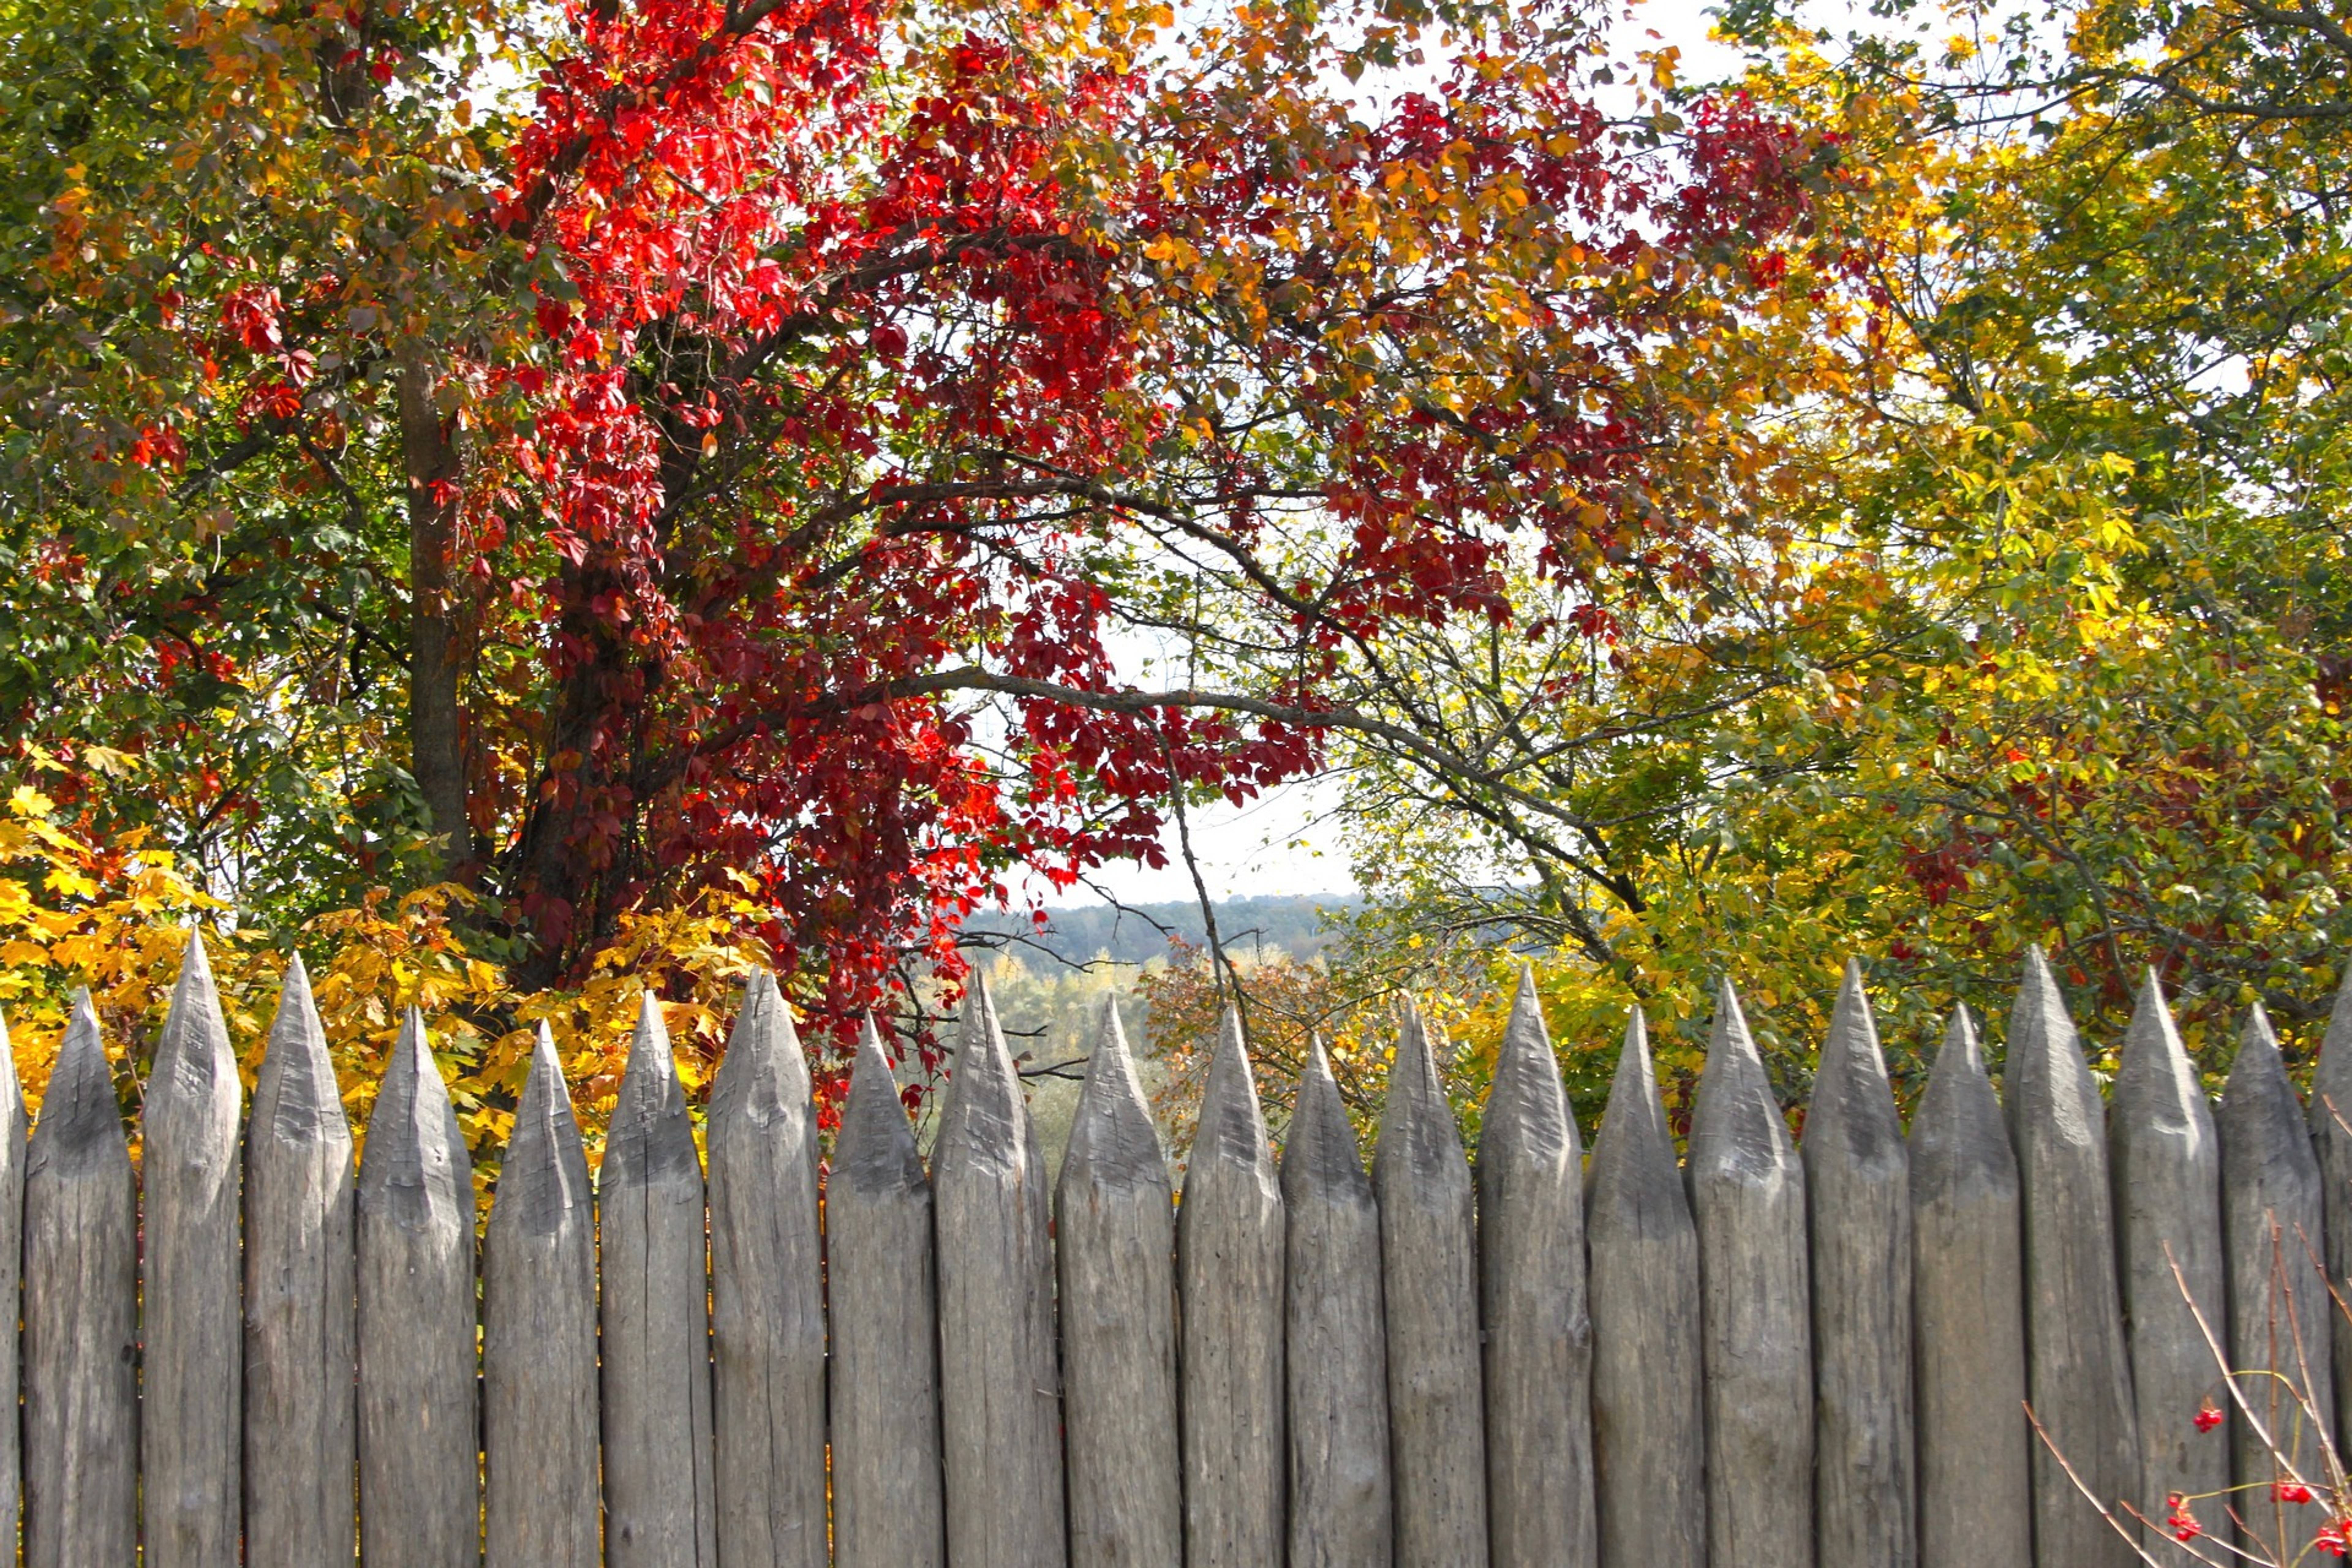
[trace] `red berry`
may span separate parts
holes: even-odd
[[[2283,1502],[2296,1504],[2309,1503],[2313,1499],[2313,1492],[2309,1486],[2298,1480],[2282,1480],[2273,1483],[2273,1492],[2274,1500]]]
[[[2208,1433],[2222,1425],[2225,1419],[2225,1414],[2210,1398],[2202,1403],[2193,1418],[2197,1430],[2201,1433]]]

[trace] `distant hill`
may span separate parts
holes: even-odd
[[[1037,931],[1023,915],[984,912],[967,920],[961,930],[966,938],[1025,937],[1006,951],[1029,954],[1031,966],[1046,954],[1079,963],[1106,954],[1118,963],[1139,964],[1169,953],[1171,932],[1197,946],[1205,942],[1205,929],[1197,902],[1171,902],[1130,906],[1122,910],[1107,905],[1048,907],[1049,926]],[[1235,956],[1279,951],[1299,960],[1312,955],[1330,941],[1320,916],[1323,910],[1345,910],[1360,901],[1347,894],[1241,898],[1213,905],[1220,935]]]

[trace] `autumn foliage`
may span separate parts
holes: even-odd
[[[1117,858],[1155,859],[1172,795],[1245,796],[1314,769],[1361,711],[1334,684],[1404,625],[1516,625],[1514,574],[1531,571],[1569,595],[1576,636],[1610,637],[1622,595],[1706,582],[1756,438],[1712,401],[1789,248],[1852,269],[1805,215],[1840,175],[1838,143],[1735,92],[1669,110],[1670,52],[1636,91],[1608,84],[1598,19],[1552,1],[1436,10],[947,5],[829,0],[576,0],[561,7],[183,4],[133,15],[15,16],[15,68],[49,96],[12,122],[26,179],[3,227],[25,270],[0,331],[16,642],[0,692],[13,747],[61,833],[163,850],[255,932],[310,943],[432,889],[453,940],[522,994],[592,984],[655,925],[705,917],[789,973],[803,1009],[838,1031],[865,1007],[961,974],[954,922],[1034,876],[1055,889]],[[505,992],[471,1000],[491,1038],[522,1016]]]

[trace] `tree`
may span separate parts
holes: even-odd
[[[1718,964],[1748,984],[1786,1092],[1797,1098],[1845,953],[1868,955],[1898,1068],[1921,1067],[1936,1016],[1958,999],[1997,1020],[2024,945],[2054,945],[2103,1047],[2116,1041],[2143,964],[2158,966],[2181,1002],[2188,1035],[2218,1065],[2242,1006],[2257,997],[2311,1045],[2352,931],[2343,902],[2347,609],[2340,400],[2352,260],[2332,213],[2346,150],[2332,110],[2352,66],[2314,14],[2249,5],[2157,8],[2091,0],[2046,30],[2025,13],[1934,12],[1949,42],[1869,35],[1842,49],[1753,5],[1730,11],[1760,48],[1744,88],[1769,113],[1824,127],[1853,176],[1826,188],[1811,216],[1868,259],[1853,271],[1789,261],[1811,312],[1787,347],[1799,393],[1758,409],[1780,435],[1753,488],[1762,527],[1734,575],[1528,643],[1459,626],[1427,632],[1377,688],[1377,710],[1490,766],[1469,788],[1401,747],[1357,744],[1360,859],[1387,881],[1357,962],[1393,965],[1410,939],[1549,949],[1556,1029],[1588,1053],[1606,1050],[1627,1004],[1696,1021]],[[1695,1032],[1661,1051],[1669,1070],[1696,1066]]]
[[[1838,178],[1835,146],[1735,94],[1675,118],[1650,95],[1623,121],[1601,111],[1591,19],[1550,4],[1322,9],[981,8],[848,0],[587,0],[559,11],[478,4],[7,15],[17,293],[0,322],[13,647],[0,694],[19,756],[52,758],[51,793],[97,835],[150,826],[262,920],[289,921],[446,877],[478,893],[471,940],[532,987],[585,974],[636,916],[740,890],[810,1006],[844,1021],[910,963],[956,973],[952,925],[1024,864],[1063,886],[1109,857],[1153,857],[1172,793],[1250,791],[1317,766],[1334,731],[1394,728],[1335,697],[1334,678],[1403,624],[1507,623],[1514,571],[1606,594],[1619,579],[1705,580],[1713,483],[1670,509],[1680,479],[1747,465],[1752,439],[1690,375],[1716,366],[1729,396],[1751,258]],[[1433,64],[1437,85],[1360,109],[1359,94]],[[1121,664],[1143,638],[1184,650],[1141,680]]]

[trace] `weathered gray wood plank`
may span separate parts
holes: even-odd
[[[1381,1221],[1396,1560],[1402,1568],[1454,1568],[1485,1561],[1487,1551],[1483,1417],[1472,1181],[1455,1122],[1437,1076],[1434,1047],[1419,1008],[1406,1004],[1375,1149],[1373,1179]]]
[[[485,1513],[488,1568],[597,1568],[601,1561],[596,1253],[593,1201],[580,1131],[551,1036],[542,1024],[483,1239]]]
[[[1907,1568],[1916,1561],[1910,1193],[1903,1131],[1858,963],[1849,961],[1822,1052],[1801,1142],[1808,1201],[1816,1394],[1816,1556],[1821,1568]]]
[[[241,1083],[202,939],[192,932],[147,1084],[142,1112],[143,1214],[142,1489],[147,1568],[236,1568],[240,1554],[243,1352],[239,1219]]]
[[[605,1511],[605,1557],[610,1568],[711,1568],[716,1561],[707,1226],[702,1170],[659,1003],[646,993],[607,1134],[595,1199],[599,1219],[602,1434]]]
[[[352,1560],[356,1546],[356,1280],[352,1139],[303,963],[297,953],[287,963],[278,1007],[258,1073],[245,1154],[245,1560],[255,1568],[306,1568]]]
[[[12,1312],[21,1323],[23,1267],[26,1241],[23,1226],[27,1120],[26,1102],[5,1020],[0,1018],[0,1321]],[[16,1540],[22,1517],[22,1468],[21,1423],[0,1420],[0,1544]],[[0,1330],[0,1411],[18,1409],[23,1390],[18,1336]]]
[[[1074,1568],[1175,1568],[1184,1560],[1183,1458],[1179,1437],[1175,1331],[1174,1213],[1169,1172],[1112,998],[1106,996],[1056,1191],[1057,1230],[1071,1563]]]
[[[2120,1055],[2107,1124],[2121,1295],[2128,1339],[2143,1480],[2133,1500],[2147,1519],[2163,1521],[2168,1492],[2212,1497],[2230,1486],[2230,1446],[2219,1434],[2200,1433],[2191,1418],[2202,1400],[2217,1394],[2220,1371],[2189,1299],[2217,1331],[2226,1323],[2227,1299],[2221,1205],[2221,1155],[2209,1099],[2182,1046],[2157,977],[2151,970],[2146,980]],[[2144,1543],[2160,1562],[2183,1565],[2197,1560],[2164,1532]],[[2200,1516],[2214,1542],[2231,1540],[2230,1518],[2218,1500],[2200,1507]]]
[[[1393,1556],[1380,1220],[1376,1201],[1322,1044],[1314,1040],[1285,1142],[1281,1170],[1286,1218],[1286,1425],[1290,1450],[1289,1568],[1387,1568]]]
[[[830,1398],[835,1568],[940,1568],[946,1561],[931,1192],[890,1068],[870,1020],[863,1033],[826,1184],[825,1208],[831,1334]]]
[[[25,1502],[24,1560],[28,1568],[123,1568],[133,1562],[137,1541],[139,1415],[136,1311],[137,1202],[127,1140],[99,1026],[87,992],[79,992],[29,1146],[25,1174],[24,1418]]]
[[[477,1335],[475,1199],[470,1156],[445,1082],[433,1058],[423,1016],[410,1008],[371,1113],[357,1187],[359,1433],[362,1554],[369,1568],[461,1568],[479,1561],[481,1527]]]
[[[709,1097],[708,1136],[716,1397],[714,1408],[719,1553],[726,1568],[822,1568],[827,1559],[825,1483],[825,1338],[818,1196],[818,1144],[810,1077],[791,1015],[772,974],[757,971],[747,979],[741,1010]]]
[[[1284,1434],[1284,1215],[1276,1164],[1237,1013],[1227,1008],[1204,1089],[1196,1137],[1190,1151],[1178,1226],[1182,1348],[1184,1560],[1195,1568],[1278,1562],[1284,1551],[1286,1445]]]
[[[1706,1561],[1706,1431],[1702,1376],[1702,1321],[1697,1236],[1648,1050],[1645,1019],[1638,1007],[1631,1016],[1586,1179],[1590,1310],[1593,1324],[1592,1397],[1599,1558],[1604,1568],[1703,1568]]]
[[[933,1162],[948,1552],[957,1568],[1059,1568],[1066,1559],[1060,1395],[1045,1171],[1026,1102],[983,980],[976,980],[967,1004]]]
[[[1720,985],[1708,1052],[1696,1095],[1689,1140],[1688,1178],[1699,1245],[1707,1436],[1706,1482],[1710,1558],[1752,1568],[1794,1568],[1813,1561],[1814,1415],[1804,1171],[1729,982]]]
[[[2314,1074],[2308,1115],[2322,1174],[2326,1236],[2324,1254],[2329,1277],[2338,1293],[2352,1301],[2352,962],[2346,963]],[[2335,1433],[2352,1433],[2352,1316],[2330,1308],[2332,1363],[2338,1370]]]
[[[1597,1561],[1591,1417],[1591,1329],[1587,1307],[1581,1150],[1529,969],[1523,968],[1484,1113],[1477,1164],[1490,1552],[1495,1568],[1587,1568]]]
[[[1919,1538],[1921,1568],[1971,1568],[2032,1562],[2030,1430],[2021,1414],[2027,1388],[2020,1181],[2011,1137],[1965,1008],[1956,1011],[1914,1116],[1908,1142],[1913,1241],[1916,1420],[1919,1441]]]
[[[2273,1495],[2273,1483],[2299,1480],[2319,1492],[2326,1474],[2323,1432],[2296,1407],[2296,1394],[2307,1397],[2324,1422],[2333,1410],[2332,1336],[2324,1321],[2336,1315],[2313,1256],[2324,1244],[2320,1173],[2305,1120],[2263,1010],[2257,1002],[2246,1019],[2216,1117],[2221,1150],[2223,1238],[2227,1255],[2230,1350],[2233,1377],[2261,1427],[2238,1410],[2231,1413],[2233,1463],[2240,1516],[2279,1560],[2291,1558],[2328,1518],[2324,1503],[2290,1504]]]
[[[2039,950],[2031,950],[2010,1023],[2004,1065],[2006,1105],[2021,1175],[2030,1398],[2047,1432],[2093,1492],[2109,1506],[2136,1493],[2142,1481],[2137,1420],[2123,1329],[2101,1100],[2047,962]],[[2076,1490],[2045,1445],[2032,1445],[2035,1561],[2044,1568],[2121,1568],[2137,1558]]]

